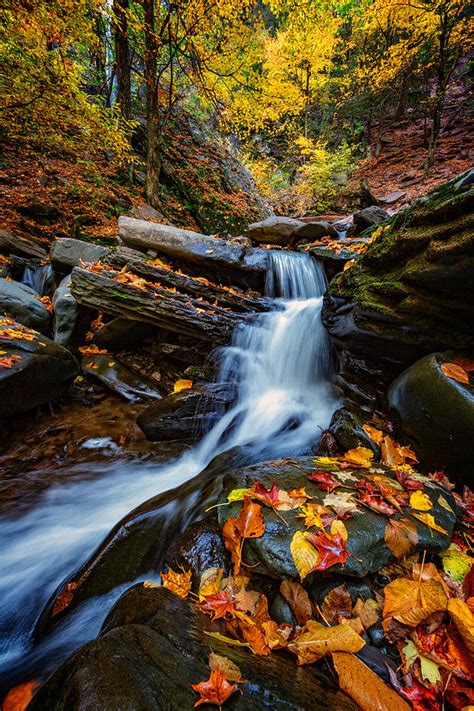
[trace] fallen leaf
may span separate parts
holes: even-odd
[[[25,711],[35,692],[39,685],[39,682],[35,680],[30,680],[12,688],[9,690],[4,699],[1,707],[2,711]]]
[[[234,489],[229,493],[227,497],[227,501],[230,502],[243,501],[246,495],[251,495],[252,491],[252,488],[237,488],[239,489]]]
[[[321,624],[313,620],[309,620],[301,632],[296,639],[288,644],[288,650],[297,655],[298,659],[298,665],[309,664],[317,661],[324,655],[336,651],[357,652],[366,644],[361,636],[355,632],[350,626],[340,624],[330,627]]]
[[[217,595],[220,589],[220,585],[222,580],[223,572],[222,568],[211,567],[204,570],[201,576],[199,588],[199,601],[203,600],[208,596]]]
[[[292,538],[290,549],[295,565],[302,581],[308,574],[314,570],[320,558],[318,551],[314,547],[308,540],[305,535],[305,532],[300,531],[296,531]]]
[[[443,363],[440,367],[445,376],[458,382],[465,384],[469,384],[469,376],[465,369],[459,365],[454,363]]]
[[[300,583],[289,580],[283,580],[280,585],[280,593],[290,607],[299,625],[304,625],[312,616],[312,607],[310,599],[307,592]]]
[[[224,590],[219,590],[216,594],[204,596],[204,598],[200,604],[200,608],[205,614],[210,614],[212,620],[223,618],[234,613],[234,602]]]
[[[348,517],[351,514],[360,510],[353,492],[338,492],[332,493],[326,495],[323,502],[324,505],[332,508],[339,517],[344,518]]]
[[[324,570],[338,563],[344,564],[348,557],[349,553],[346,548],[346,541],[338,530],[333,534],[329,534],[325,532],[314,534],[310,532],[304,532],[304,535],[309,542],[318,552],[318,561],[312,570]]]
[[[326,526],[331,524],[335,517],[335,515],[329,508],[320,504],[310,503],[305,505],[301,506],[301,513],[297,515],[297,518],[304,518],[305,527],[316,527],[322,530]]]
[[[336,487],[340,487],[341,484],[336,477],[332,474],[328,472],[322,471],[314,471],[308,473],[307,476],[311,481],[316,482],[323,491],[332,492]]]
[[[218,667],[212,671],[208,680],[192,685],[193,690],[197,692],[200,696],[198,701],[193,705],[196,707],[204,703],[214,704],[220,707],[233,694],[238,690],[237,685],[229,683],[226,679],[224,672]]]
[[[221,655],[211,652],[209,656],[209,667],[211,671],[215,671],[218,667],[224,674],[226,680],[236,682],[241,681],[241,672],[238,666],[231,660]]]
[[[243,541],[247,538],[254,538],[262,536],[265,530],[265,523],[261,511],[261,506],[251,501],[250,497],[245,496],[243,506],[238,517],[230,517],[224,524],[222,531],[226,548],[230,551],[236,574],[240,573]]]
[[[391,552],[398,558],[405,556],[417,545],[419,537],[416,526],[412,521],[406,518],[400,519],[391,519],[386,523],[384,539]]]
[[[374,454],[370,449],[363,447],[359,447],[349,450],[344,454],[344,461],[352,466],[360,468],[369,468],[371,467]]]
[[[73,582],[66,584],[60,594],[56,599],[51,613],[51,617],[52,617],[58,614],[68,607],[72,600],[77,586],[77,582]]]
[[[187,597],[191,588],[191,584],[192,571],[175,572],[169,567],[167,573],[161,573],[162,585],[171,592],[183,599]]]
[[[354,606],[353,613],[355,615],[360,619],[365,630],[369,629],[374,624],[378,622],[380,614],[380,606],[377,601],[371,598],[364,601],[360,598],[358,598]]]
[[[441,559],[444,572],[453,580],[457,582],[464,580],[474,564],[474,558],[463,551],[460,548],[457,544],[451,543],[448,549],[439,553]]]
[[[465,602],[458,598],[451,598],[448,602],[448,611],[451,615],[452,619],[471,658],[471,660],[474,664],[474,616],[468,605]]]
[[[455,357],[452,362],[456,365],[462,368],[466,373],[473,372],[474,370],[474,361],[470,359],[463,357]]]
[[[193,383],[191,380],[181,379],[175,382],[173,389],[173,393],[178,393],[187,389],[189,389],[193,387]]]
[[[448,531],[443,528],[437,524],[432,514],[424,513],[419,514],[415,513],[412,513],[413,516],[422,523],[431,529],[435,530],[441,533],[448,535]]]
[[[363,429],[368,436],[375,442],[380,445],[384,437],[383,432],[377,429],[371,425],[367,423],[363,425]]]
[[[341,584],[330,591],[324,598],[321,608],[323,619],[330,623],[339,622],[341,617],[349,619],[352,614],[352,601],[351,596],[346,587],[345,584]]]
[[[402,653],[405,660],[404,669],[405,673],[410,673],[414,665],[419,661],[420,669],[420,676],[423,681],[427,681],[431,684],[436,686],[441,680],[441,676],[439,670],[439,666],[434,662],[419,652],[413,640],[408,640],[404,647],[402,649]]]
[[[416,462],[417,460],[416,454],[408,447],[399,445],[399,444],[386,435],[381,444],[381,458],[383,463],[388,466],[397,466],[412,462]]]
[[[433,505],[430,499],[427,494],[419,490],[412,492],[410,499],[410,506],[415,509],[421,511],[427,511],[432,509]]]
[[[245,647],[249,648],[251,646],[247,642],[243,642],[227,636],[217,632],[212,632],[204,631],[204,635],[205,634],[210,637],[226,644],[230,646]]]
[[[395,471],[396,477],[399,483],[408,491],[414,491],[423,489],[423,484],[420,480],[413,478],[410,469],[398,469]]]
[[[334,651],[332,655],[334,666],[338,675],[340,688],[348,694],[360,707],[364,711],[411,711],[410,706],[394,691],[383,682],[377,675],[355,656],[344,651]]]
[[[248,643],[253,652],[261,657],[269,654],[271,650],[267,643],[265,632],[262,625],[270,620],[268,612],[268,602],[266,596],[261,593],[253,617],[243,613],[236,613],[235,617],[226,623],[227,629],[237,637]]]
[[[434,579],[418,581],[401,577],[394,580],[385,587],[384,592],[385,598],[383,612],[384,618],[393,618],[401,623],[414,628],[433,613],[447,608],[448,598],[440,582]]]
[[[278,624],[273,620],[269,620],[261,624],[265,635],[267,645],[269,646],[271,650],[278,649],[282,649],[288,647],[288,641],[293,631],[293,626],[287,623]]]

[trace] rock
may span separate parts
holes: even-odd
[[[40,244],[36,241],[26,236],[12,233],[5,230],[0,230],[0,252],[22,256],[29,258],[35,257],[41,259],[45,259],[48,255],[47,250]]]
[[[317,221],[313,222],[309,222],[298,228],[292,233],[291,242],[295,245],[302,242],[311,242],[320,240],[324,237],[330,237],[331,239],[338,240],[340,236],[336,228],[324,221]]]
[[[71,238],[60,238],[53,241],[51,246],[50,255],[51,262],[54,268],[61,272],[70,272],[73,267],[78,266],[82,263],[93,263],[109,252],[108,248],[103,246]]]
[[[358,258],[358,254],[348,249],[342,245],[336,249],[332,249],[322,246],[313,246],[309,249],[302,246],[298,247],[298,251],[311,254],[315,259],[323,264],[326,277],[329,281],[337,274],[343,270],[346,263],[354,259]]]
[[[152,441],[170,441],[178,439],[194,441],[198,435],[207,430],[211,425],[231,404],[236,396],[235,390],[231,385],[209,384],[195,387],[170,395],[142,411],[137,419],[137,423],[148,439]]]
[[[82,358],[81,369],[86,373],[96,378],[104,385],[123,399],[129,402],[137,402],[144,399],[160,399],[161,397],[150,381],[135,373],[121,363],[111,354],[93,354]]]
[[[247,288],[254,288],[262,290],[268,264],[265,252],[258,249],[248,249],[220,238],[209,236],[167,225],[159,224],[122,216],[119,219],[119,236],[126,245],[146,252],[150,250],[177,260],[181,264],[199,268],[201,274],[210,274],[221,283],[230,283]]]
[[[389,219],[390,215],[383,209],[374,205],[354,213],[353,217],[354,227],[354,232],[358,233],[362,232],[366,229],[379,224]]]
[[[12,367],[0,367],[0,416],[4,417],[23,413],[39,405],[61,397],[69,384],[79,372],[78,364],[69,351],[38,333],[8,319],[0,319],[0,350],[7,352],[2,358],[13,358]]]
[[[144,220],[155,221],[160,223],[165,221],[164,215],[149,204],[146,203],[135,207],[129,212],[131,216],[137,219]]]
[[[50,325],[50,315],[45,305],[40,301],[36,292],[26,285],[0,278],[0,315],[2,312],[11,316],[17,321],[28,327],[32,328],[43,333],[47,333]]]
[[[393,204],[397,202],[406,196],[406,191],[397,190],[390,192],[390,193],[379,200],[382,203],[389,205]]]
[[[89,711],[96,708],[105,711],[167,711],[173,709],[191,709],[199,697],[191,686],[209,677],[208,656],[211,651],[226,657],[238,666],[245,682],[238,685],[242,693],[236,693],[227,703],[230,708],[243,711],[262,711],[269,708],[281,711],[296,709],[355,711],[357,705],[335,686],[330,676],[311,665],[296,669],[295,660],[289,656],[274,654],[263,657],[208,637],[204,632],[210,629],[209,618],[199,612],[198,607],[187,600],[182,600],[163,588],[151,588],[139,583],[127,591],[115,606],[104,623],[100,637],[79,649],[51,676],[35,695],[29,706],[29,711]]]
[[[181,567],[187,570],[192,569],[193,589],[197,592],[199,587],[199,583],[202,573],[210,567],[222,568],[226,575],[230,570],[230,559],[225,547],[216,518],[210,517],[192,524],[187,528],[168,550],[164,559],[164,567],[171,567],[176,570]]]
[[[388,393],[389,407],[399,423],[404,434],[412,440],[416,453],[425,467],[432,469],[445,469],[452,478],[468,485],[471,480],[474,455],[474,444],[472,434],[474,430],[474,387],[456,381],[443,373],[440,366],[444,363],[453,361],[451,355],[438,353],[426,356],[415,363],[400,375],[391,386]]]
[[[101,349],[114,350],[126,349],[140,342],[156,333],[156,328],[146,323],[118,317],[111,320],[99,328],[94,335],[93,342],[98,345]]]
[[[60,211],[56,205],[49,204],[33,201],[26,205],[17,207],[17,211],[24,216],[31,217],[41,224],[48,224],[57,220],[61,215]]]
[[[374,441],[367,435],[363,429],[363,425],[369,419],[368,415],[364,415],[360,411],[346,407],[342,407],[333,414],[329,428],[335,437],[340,452],[344,453],[349,450],[360,446],[368,448],[378,454],[378,448]]]
[[[252,224],[248,226],[246,234],[250,239],[260,243],[267,243],[276,244],[282,246],[288,246],[292,236],[298,228],[302,228],[307,225],[299,220],[287,217],[275,216],[271,216],[263,221]]]
[[[383,400],[387,386],[406,368],[424,355],[438,351],[454,350],[469,353],[474,351],[474,244],[472,238],[474,222],[474,188],[458,177],[432,192],[392,218],[390,226],[348,270],[339,274],[332,280],[324,301],[323,320],[331,336],[338,358],[338,383],[352,399],[371,406]]]
[[[63,279],[53,295],[53,340],[63,346],[68,347],[72,345],[77,323],[77,319],[79,314],[79,305],[70,290],[71,282],[71,276],[69,275]]]
[[[231,244],[236,244],[240,245],[244,247],[251,248],[253,247],[253,243],[251,238],[247,236],[243,235],[239,235],[230,239]]]
[[[385,542],[384,536],[387,518],[383,515],[362,506],[352,509],[352,515],[344,521],[348,534],[347,550],[351,553],[344,564],[336,563],[327,571],[316,571],[307,577],[306,582],[309,586],[317,580],[340,574],[352,578],[363,579],[368,573],[374,573],[395,559]],[[290,549],[290,544],[295,532],[306,530],[303,520],[298,517],[298,510],[283,511],[282,516],[265,506],[262,511],[265,522],[265,531],[262,537],[247,539],[243,548],[242,562],[251,567],[253,573],[260,573],[275,578],[296,578],[298,574]],[[251,487],[256,479],[269,489],[274,480],[280,488],[288,491],[304,486],[307,493],[313,497],[312,502],[323,503],[327,496],[317,484],[307,479],[306,474],[315,470],[315,460],[311,457],[302,457],[295,460],[277,460],[249,466],[227,473],[224,478],[219,503],[225,503],[231,490]],[[410,508],[404,509],[404,516],[413,521],[418,531],[418,542],[412,551],[439,551],[447,548],[456,522],[454,499],[450,493],[428,480],[424,488],[433,505],[430,513],[438,524],[446,530],[447,534],[437,533],[412,517]],[[340,481],[351,485],[371,473],[381,473],[392,481],[396,478],[392,468],[376,466],[373,471],[345,469],[336,474]],[[221,528],[229,517],[238,516],[243,502],[217,507],[219,524]],[[318,470],[330,470],[332,466],[316,460]],[[442,494],[452,510],[447,510],[438,500]]]

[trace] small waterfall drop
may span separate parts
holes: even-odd
[[[326,286],[322,269],[308,254],[270,252],[271,268],[268,278],[267,294],[275,299],[273,311],[254,316],[236,329],[231,345],[222,349],[219,382],[236,384],[237,397],[233,406],[212,427],[195,447],[173,462],[162,466],[155,463],[121,460],[108,464],[70,466],[70,470],[84,471],[84,479],[50,487],[35,508],[23,514],[0,516],[0,600],[0,676],[11,685],[15,675],[34,675],[38,669],[51,669],[82,643],[96,636],[103,620],[115,601],[127,586],[119,586],[104,597],[90,600],[39,644],[32,644],[32,634],[39,614],[57,585],[87,559],[114,524],[129,511],[149,498],[179,485],[197,475],[217,455],[235,446],[245,445],[256,460],[294,455],[310,450],[329,423],[337,404],[330,385],[331,368],[328,339],[321,321],[322,297]],[[157,572],[150,571],[145,577],[153,577]],[[97,476],[90,480],[91,469]]]
[[[38,295],[43,296],[45,295],[52,277],[52,268],[50,264],[40,265],[36,267],[25,267],[21,281],[24,284],[36,291]]]

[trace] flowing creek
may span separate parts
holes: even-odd
[[[274,310],[258,315],[235,330],[232,345],[222,349],[219,380],[223,383],[234,382],[237,387],[237,399],[232,408],[206,433],[195,447],[168,464],[113,457],[69,464],[68,483],[55,483],[44,492],[33,508],[0,515],[0,678],[5,688],[54,668],[79,645],[97,635],[103,620],[114,602],[133,581],[82,605],[41,642],[33,642],[33,630],[45,604],[58,585],[87,559],[115,523],[129,511],[152,496],[173,488],[195,476],[217,455],[235,446],[246,445],[259,460],[303,453],[309,450],[329,423],[337,404],[330,384],[331,368],[329,344],[320,316],[325,283],[322,267],[307,255],[274,252],[270,254],[272,265],[267,282],[267,294],[274,298]],[[150,571],[143,579],[157,579],[159,571]],[[104,442],[91,440],[86,448],[100,447]]]

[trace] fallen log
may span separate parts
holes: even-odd
[[[78,302],[90,307],[103,310],[107,313],[152,324],[167,330],[186,335],[215,344],[221,344],[229,341],[234,327],[242,318],[241,314],[236,314],[231,311],[173,291],[164,287],[147,283],[131,274],[135,282],[126,283],[120,282],[113,278],[113,272],[104,271],[97,273],[76,266],[72,271],[71,292]],[[122,273],[121,278],[128,276]]]
[[[237,312],[257,312],[270,310],[270,301],[256,292],[249,294],[236,288],[215,284],[203,277],[193,277],[183,273],[174,271],[164,263],[160,265],[147,260],[143,254],[134,250],[124,247],[119,247],[104,257],[103,262],[119,271],[125,267],[134,273],[150,281],[159,283],[177,289],[177,291],[203,298],[214,304],[228,307]]]
[[[199,270],[199,274],[210,275],[213,280],[222,283],[231,284],[263,291],[268,264],[268,257],[264,250],[253,248],[247,248],[220,238],[204,235],[172,226],[154,223],[125,216],[121,216],[118,221],[120,238],[128,246],[146,252],[150,251],[176,259],[180,263],[184,263]]]

